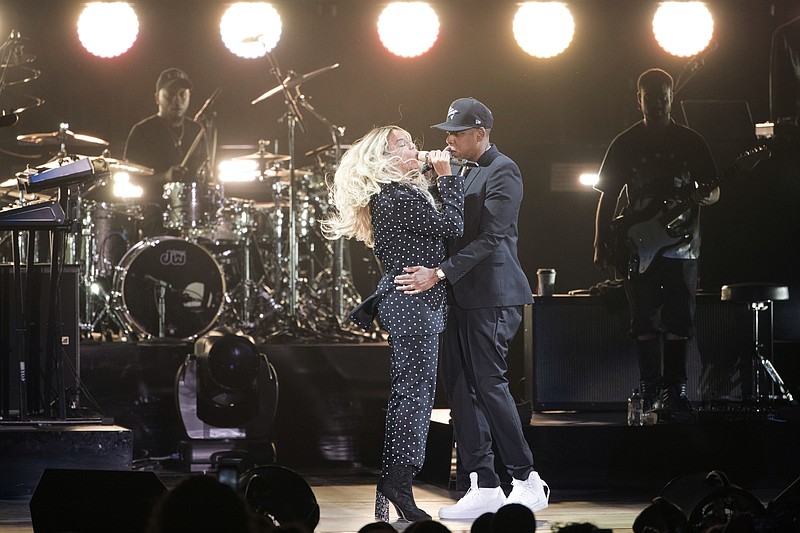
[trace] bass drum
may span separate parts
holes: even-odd
[[[195,243],[172,236],[161,236],[145,239],[130,249],[122,259],[115,275],[114,286],[117,309],[132,328],[137,332],[154,337],[160,337],[160,318],[164,320],[164,337],[192,340],[211,329],[221,313],[226,289],[224,277],[219,265],[209,252]],[[159,306],[163,309],[163,317],[159,317]],[[163,294],[163,306],[159,305]]]

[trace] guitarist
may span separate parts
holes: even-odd
[[[700,249],[699,206],[711,205],[719,199],[719,189],[709,184],[716,179],[717,169],[707,144],[700,134],[672,121],[673,78],[662,69],[649,69],[641,74],[637,83],[637,98],[643,119],[618,135],[607,150],[595,189],[601,193],[597,206],[594,263],[598,268],[607,269],[612,263],[613,254],[619,254],[612,229],[618,201],[626,205],[624,216],[630,217],[643,212],[654,202],[668,203],[672,198],[689,196],[695,203],[670,226],[677,225],[680,236],[674,243],[661,249],[645,271],[623,268],[623,281],[632,319],[631,335],[636,339],[642,393],[646,409],[661,409],[670,413],[690,413],[692,409],[687,397],[687,344],[693,333],[698,258]]]

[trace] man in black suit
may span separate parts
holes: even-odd
[[[479,167],[465,169],[464,236],[448,239],[448,258],[435,269],[411,268],[396,278],[399,290],[425,290],[439,281],[447,280],[449,308],[441,356],[443,375],[461,463],[470,476],[470,489],[456,504],[439,509],[439,517],[446,519],[474,519],[486,512],[493,512],[506,503],[521,503],[536,512],[548,507],[549,489],[533,468],[532,453],[523,435],[517,408],[508,387],[506,359],[509,345],[521,323],[523,305],[532,303],[532,291],[518,259],[517,248],[518,234],[517,223],[523,192],[522,173],[513,161],[502,153],[488,140],[494,120],[491,111],[475,98],[460,98],[451,104],[445,122],[431,126],[447,133],[446,143],[453,157],[477,162]],[[495,467],[493,441],[498,449],[512,480],[513,489],[506,500]]]

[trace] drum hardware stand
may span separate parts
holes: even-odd
[[[299,76],[290,70],[287,77],[283,78],[273,56],[268,51],[267,56],[272,67],[271,71],[278,80],[279,85],[251,102],[255,104],[279,92],[283,91],[287,108],[286,118],[289,129],[289,249],[288,301],[293,326],[298,326],[298,293],[296,281],[298,265],[298,243],[296,214],[297,210],[297,195],[295,141],[295,126],[299,124],[301,131],[305,132],[300,111],[301,106],[312,114],[330,129],[336,149],[337,162],[341,151],[341,140],[344,135],[345,128],[334,125],[318,112],[300,92],[299,88],[302,83],[324,72],[338,67],[339,63]],[[338,239],[334,247],[334,261],[330,273],[333,278],[333,292],[331,300],[324,304],[333,308],[334,314],[340,323],[344,315],[344,295],[348,282],[344,277],[344,239]]]
[[[94,229],[92,222],[81,217],[76,217],[77,220],[84,220],[81,224],[81,232],[80,247],[76,251],[76,257],[82,257],[81,268],[81,278],[84,288],[84,298],[83,319],[78,326],[85,339],[90,339],[93,332],[107,319],[117,327],[120,332],[125,332],[126,328],[123,322],[113,308],[112,303],[112,297],[105,288],[97,282],[100,278],[97,263],[102,260],[101,251],[96,249],[91,245],[94,241],[90,239]],[[98,300],[102,303],[102,307],[96,311],[96,304]],[[83,205],[80,197],[78,204]]]
[[[349,280],[344,275],[345,239],[341,237],[334,241],[332,272],[333,286],[331,305],[337,318],[341,321],[345,318],[344,296]],[[329,121],[314,108],[306,99],[304,95],[298,95],[303,107],[313,114],[320,122],[327,126],[331,134],[334,147],[334,157],[337,166],[341,158],[342,152],[342,142],[346,128],[342,126],[337,126]]]
[[[255,290],[257,284],[253,278],[251,263],[251,254],[250,247],[251,235],[249,232],[245,237],[242,246],[242,252],[243,270],[242,279],[239,284],[242,289],[241,310],[239,313],[239,321],[242,328],[247,329],[251,329],[256,326],[253,315],[253,309]]]
[[[299,127],[302,132],[306,132],[302,114],[299,109],[301,105],[317,116],[300,92],[300,84],[324,72],[339,67],[338,63],[309,73],[301,76],[290,70],[288,75],[284,78],[273,55],[267,50],[266,55],[270,63],[270,71],[278,81],[278,86],[266,92],[250,103],[254,105],[274,94],[282,92],[287,109],[285,117],[288,128],[289,160],[289,253],[288,299],[290,324],[292,330],[300,330],[298,311],[297,276],[298,258],[297,227],[296,212],[297,214],[296,147],[296,128]]]
[[[125,332],[127,329],[111,305],[112,297],[101,288],[102,293],[95,296],[102,299],[103,303],[103,307],[99,311],[93,321],[88,326],[87,336],[90,336],[93,331],[101,324],[104,319],[108,319],[118,327],[120,332]],[[87,317],[89,317],[92,311],[87,302]],[[88,292],[92,292],[90,288]]]
[[[158,319],[158,338],[162,339],[166,338],[166,294],[168,290],[170,291],[177,292],[170,283],[164,281],[156,278],[146,273],[143,278],[154,286],[156,296]]]
[[[157,308],[159,320],[158,323],[159,338],[163,338],[166,336],[165,325],[165,321],[166,307],[165,303],[166,287],[162,282],[157,285]]]
[[[753,339],[752,371],[753,375],[752,384],[752,394],[756,402],[776,397],[775,392],[776,385],[781,394],[777,397],[786,401],[790,404],[794,404],[795,400],[769,358],[764,355],[765,351],[771,356],[772,329],[772,315],[773,311],[771,302],[766,301],[751,302],[747,305],[753,313]],[[769,349],[765,350],[766,346],[760,337],[759,315],[763,311],[769,311],[769,323],[770,333],[768,342],[770,343]],[[764,394],[761,390],[762,369],[769,378],[771,389],[770,393]]]

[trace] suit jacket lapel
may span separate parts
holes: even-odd
[[[465,174],[465,181],[464,188],[466,192],[470,187],[480,173],[481,167],[475,168],[467,168]]]

